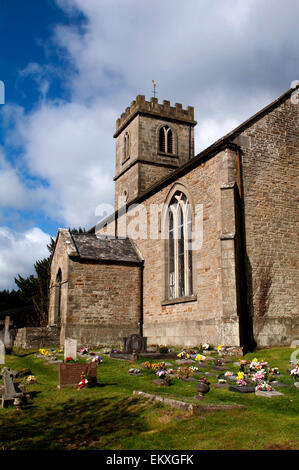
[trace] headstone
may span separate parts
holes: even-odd
[[[284,394],[280,392],[274,391],[264,391],[260,390],[255,392],[255,395],[265,397],[270,398],[278,396],[283,396]]]
[[[90,375],[97,382],[97,363],[91,363],[87,364],[83,363],[60,363],[58,371],[58,388],[60,389],[67,386],[76,386],[80,383],[82,373],[86,375]]]
[[[5,348],[4,344],[2,340],[0,340],[0,364],[5,364]]]
[[[77,340],[69,338],[66,338],[65,340],[64,353],[64,361],[65,359],[70,357],[74,360],[76,361],[77,359]]]
[[[12,347],[12,338],[9,328],[12,323],[11,321],[10,323],[10,318],[9,316],[5,316],[4,331],[4,344],[7,351],[11,351]]]
[[[2,378],[3,378],[4,388],[4,392],[2,392],[2,408],[4,408],[7,402],[13,401],[17,398],[23,397],[23,393],[16,390],[12,379],[12,371],[8,370],[10,369],[6,367],[4,367],[1,372]]]
[[[137,354],[141,352],[146,352],[147,348],[147,338],[141,336],[137,334],[133,334],[128,337],[123,339],[124,344],[123,345],[123,349],[125,354],[130,354],[134,353]]]

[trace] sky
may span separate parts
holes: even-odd
[[[193,106],[197,123],[195,130],[195,152],[201,151],[289,89],[292,81],[299,79],[298,27],[299,1],[295,0],[163,0],[0,0],[0,80],[5,84],[5,103],[0,105],[0,289],[15,289],[14,277],[18,274],[25,276],[33,273],[34,261],[49,255],[47,245],[51,237],[55,238],[59,227],[90,228],[97,223],[96,209],[99,204],[113,205],[114,196],[115,142],[113,138],[116,120],[140,93],[148,100],[152,95],[152,79],[157,82],[157,99]]]

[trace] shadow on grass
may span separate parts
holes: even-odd
[[[100,400],[88,399],[70,399],[66,402],[49,407],[42,410],[30,410],[30,415],[23,411],[7,418],[5,423],[0,418],[0,450],[45,450],[78,449],[91,447],[99,449],[106,444],[112,449],[117,438],[133,437],[148,429],[142,417],[143,412],[147,409],[148,405],[139,400],[120,399],[116,397],[106,397]]]

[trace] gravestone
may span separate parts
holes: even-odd
[[[0,340],[0,364],[5,364],[5,348],[4,344],[2,340]]]
[[[69,338],[66,338],[65,340],[64,353],[64,361],[65,359],[71,357],[75,362],[77,359],[77,340]]]
[[[86,363],[60,363],[58,371],[58,388],[60,389],[64,387],[71,386],[77,386],[81,379],[81,375],[85,373],[85,376],[89,375],[97,383],[97,365],[94,361],[94,363],[84,364]]]
[[[11,334],[9,330],[9,328],[12,323],[9,316],[5,316],[4,329],[4,345],[7,352],[10,352],[12,348],[13,339]]]
[[[141,336],[137,334],[133,334],[123,339],[123,352],[126,354],[130,354],[134,353],[137,354],[141,352],[146,352],[147,348],[147,338]]]
[[[15,401],[16,398],[20,398],[24,396],[25,395],[21,392],[17,392],[17,390],[16,390],[12,379],[13,371],[10,371],[8,367],[4,367],[1,372],[1,373],[3,380],[4,386],[4,390],[2,393],[2,408],[4,408],[5,407],[7,402]]]

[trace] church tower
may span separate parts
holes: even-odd
[[[115,183],[115,211],[126,202],[128,203],[138,197],[156,183],[184,164],[194,156],[194,127],[197,123],[194,119],[194,108],[189,106],[185,110],[178,102],[172,108],[169,101],[164,100],[160,105],[156,97],[146,102],[144,95],[138,95],[136,98],[116,122],[116,131],[114,135],[116,139],[116,171],[114,179]]]

